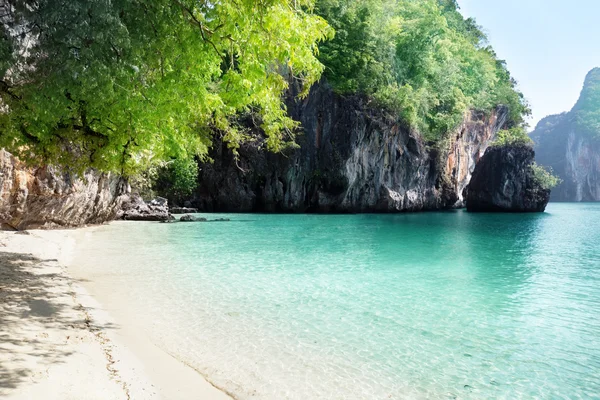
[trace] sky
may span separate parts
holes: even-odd
[[[478,24],[482,26],[499,58],[506,60],[509,70],[532,107],[533,115],[529,122],[532,130],[539,120],[548,115],[569,111],[578,99],[586,75],[593,67],[600,67],[600,0],[458,0],[463,15],[475,18]]]

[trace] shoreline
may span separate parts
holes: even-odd
[[[80,233],[92,234],[96,226],[72,230],[33,230],[26,233],[0,231],[0,397],[11,399],[140,399],[189,399],[224,400],[232,398],[210,383],[198,372],[152,343],[144,333],[144,327],[130,322],[116,321],[111,310],[99,303],[94,295],[93,283],[84,276],[74,277],[72,261],[77,243],[76,235]]]

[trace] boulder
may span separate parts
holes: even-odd
[[[172,219],[172,217],[169,212],[167,200],[159,197],[147,203],[137,194],[133,194],[124,202],[119,217],[124,220],[139,221],[166,221]]]
[[[179,221],[182,222],[207,222],[207,219],[202,217],[196,217],[187,214],[180,217]]]
[[[534,150],[526,145],[505,145],[489,147],[484,155],[476,166],[469,184],[465,190],[464,196],[466,200],[467,210],[473,212],[543,212],[550,198],[550,190],[543,188],[540,182],[535,178],[533,169],[535,154]]]

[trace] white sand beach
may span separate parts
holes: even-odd
[[[115,321],[108,311],[87,293],[84,285],[94,285],[84,278],[76,281],[70,275],[67,268],[75,245],[74,231],[36,231],[23,233],[0,232],[0,398],[13,399],[75,400],[146,399],[196,399],[217,400],[231,398],[207,382],[200,374],[155,346],[145,337],[143,327],[130,326],[126,321]]]

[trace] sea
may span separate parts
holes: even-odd
[[[74,261],[89,279],[101,283],[106,295],[123,299],[119,306],[142,319],[148,336],[155,345],[197,370],[214,384],[239,399],[600,399],[600,203],[550,203],[545,214],[474,214],[461,210],[427,213],[335,215],[198,214],[210,222],[177,223],[115,222],[80,236]],[[209,221],[227,217],[230,221]]]

